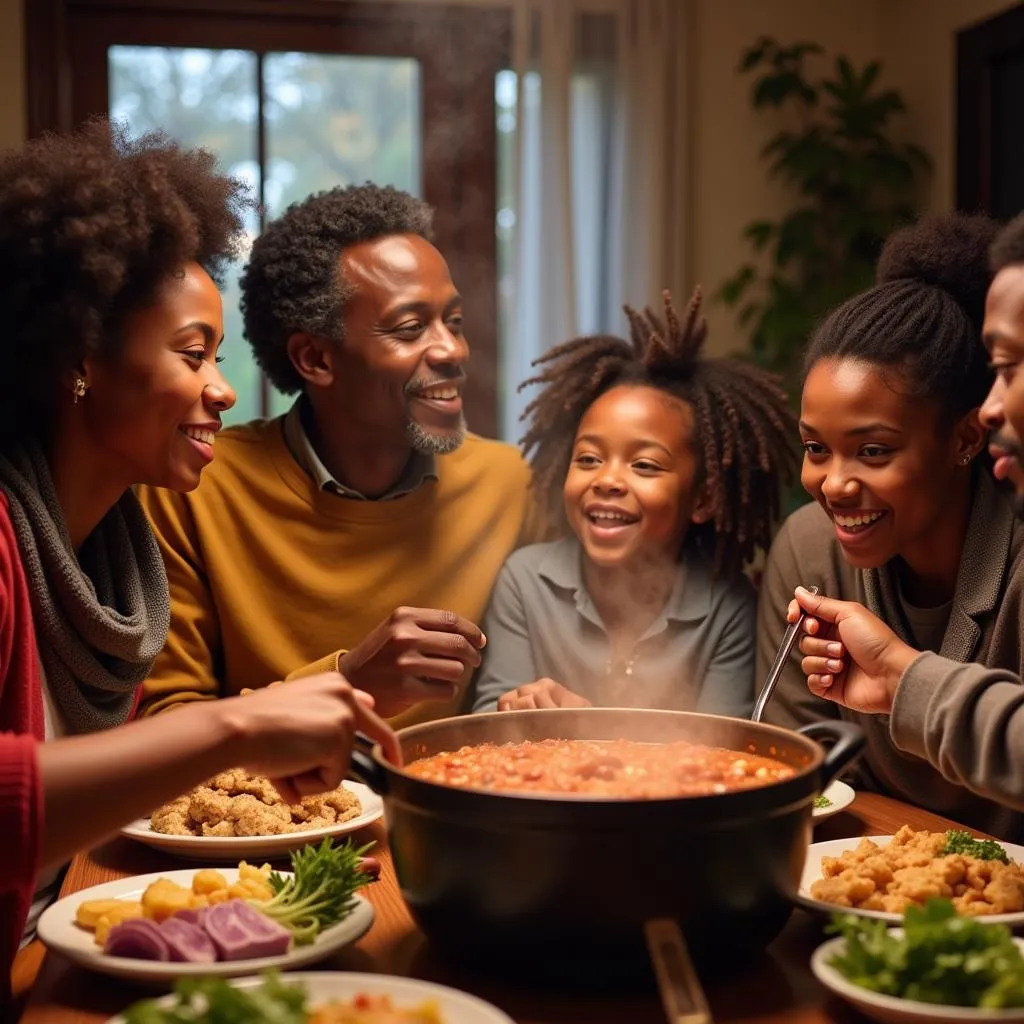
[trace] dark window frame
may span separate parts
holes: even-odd
[[[472,365],[466,396],[467,419],[475,433],[496,436],[498,364],[496,203],[497,199],[497,144],[493,93],[495,74],[510,64],[511,15],[503,10],[455,5],[335,0],[34,0],[26,5],[27,122],[30,138],[48,130],[68,130],[91,114],[108,111],[107,49],[114,44],[235,48],[264,52],[296,51],[417,58],[422,67],[423,196],[435,209],[436,243],[450,264],[453,279],[466,299],[466,333],[472,348]]]

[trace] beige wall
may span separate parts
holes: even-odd
[[[18,145],[25,138],[25,108],[23,36],[23,0],[0,0],[0,149]]]
[[[788,193],[765,178],[758,152],[765,141],[782,123],[767,113],[754,114],[749,105],[749,82],[734,73],[741,52],[763,32],[785,42],[804,40],[820,43],[831,57],[840,52],[857,62],[878,58],[884,62],[884,82],[902,91],[909,109],[900,130],[927,149],[936,163],[925,197],[929,210],[951,209],[955,200],[955,64],[956,32],[1013,5],[1013,0],[694,0],[692,45],[694,131],[691,260],[695,278],[710,293],[750,256],[741,234],[744,225],[756,218],[777,216],[792,200]],[[733,351],[744,343],[730,310],[709,305],[709,348],[719,352]]]
[[[691,89],[694,134],[691,178],[693,185],[690,267],[708,295],[750,255],[741,237],[744,226],[753,219],[775,216],[786,207],[786,191],[766,178],[759,155],[762,147],[783,122],[752,111],[749,100],[750,81],[735,72],[743,51],[761,35],[771,35],[781,42],[814,41],[830,52],[840,50],[858,62],[876,57],[881,33],[879,0],[693,0]],[[709,350],[731,352],[743,343],[730,310],[708,303]]]

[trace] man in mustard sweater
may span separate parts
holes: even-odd
[[[357,687],[375,695],[379,712],[398,726],[456,712],[485,640],[477,627],[498,571],[512,550],[539,537],[528,492],[529,471],[515,447],[467,434],[461,399],[469,351],[462,329],[462,303],[442,256],[431,243],[431,208],[405,193],[368,184],[323,192],[293,206],[256,241],[241,283],[245,332],[259,364],[279,391],[300,396],[287,416],[231,428],[194,441],[214,459],[199,489],[184,495],[144,487],[140,494],[164,554],[172,600],[171,636],[144,688],[143,714],[337,666]]]

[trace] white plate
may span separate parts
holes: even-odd
[[[814,807],[813,812],[813,818],[817,821],[841,812],[851,804],[855,798],[856,794],[852,787],[842,781],[836,780],[831,783],[821,795],[830,800],[830,805],[825,807]]]
[[[63,898],[48,908],[39,919],[37,933],[43,944],[89,970],[143,984],[170,987],[177,978],[187,976],[240,977],[269,968],[289,970],[319,962],[343,947],[355,942],[369,930],[375,918],[373,907],[357,894],[358,904],[347,918],[322,932],[312,944],[294,947],[289,953],[257,959],[199,964],[153,961],[109,956],[95,943],[93,933],[75,924],[76,909],[82,901],[98,899],[139,900],[147,886],[163,877],[184,886],[190,886],[196,871],[187,869],[129,877],[98,885]],[[229,883],[237,880],[238,870],[219,868]]]
[[[859,1009],[862,1013],[886,1024],[940,1024],[944,1022],[973,1022],[980,1024],[1021,1024],[1024,1020],[1024,1008],[988,1009],[930,1004],[879,994],[855,985],[829,965],[828,961],[846,947],[844,938],[835,938],[818,947],[811,956],[811,967],[814,974],[824,986]],[[1024,940],[1014,938],[1017,945],[1024,951]]]
[[[308,844],[317,844],[327,837],[339,837],[358,830],[379,819],[383,814],[383,800],[365,785],[345,780],[344,786],[355,794],[363,807],[360,815],[345,822],[322,828],[270,836],[224,837],[168,835],[153,831],[148,817],[137,820],[122,829],[121,834],[155,848],[188,860],[231,862],[248,859],[281,857]]]
[[[368,973],[315,972],[289,975],[285,982],[304,986],[308,997],[308,1005],[312,1008],[333,1000],[350,1000],[360,994],[389,996],[397,1007],[404,1009],[414,1007],[428,1000],[436,1001],[445,1024],[514,1024],[511,1018],[491,1004],[467,993],[445,986],[410,978]],[[248,989],[262,985],[262,977],[246,977],[231,981],[232,987]],[[108,1020],[105,1024],[125,1024],[125,1018],[119,1015]],[[173,1005],[174,996],[169,996],[158,1000],[161,1006]]]
[[[856,849],[863,837],[810,844],[796,902],[815,913],[830,913],[839,912],[888,921],[894,924],[902,924],[904,915],[843,907],[826,903],[813,898],[810,893],[811,885],[822,877],[821,860],[824,856],[837,857],[847,851]],[[1009,914],[990,915],[980,918],[987,923],[1001,923],[1013,927],[1024,927],[1024,912]],[[1024,864],[1024,847],[1000,841],[1009,858],[1017,863]],[[870,840],[880,846],[886,846],[894,836],[867,836]]]

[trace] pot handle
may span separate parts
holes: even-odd
[[[386,795],[388,788],[388,778],[386,772],[373,757],[373,751],[376,745],[374,741],[364,734],[357,732],[355,737],[351,759],[351,765],[349,774],[365,784],[378,795]]]
[[[827,751],[821,768],[823,788],[829,784],[851,763],[861,754],[866,742],[866,735],[861,727],[852,723],[837,720],[811,723],[795,730],[801,734],[815,740],[830,739],[834,741],[832,745]]]

